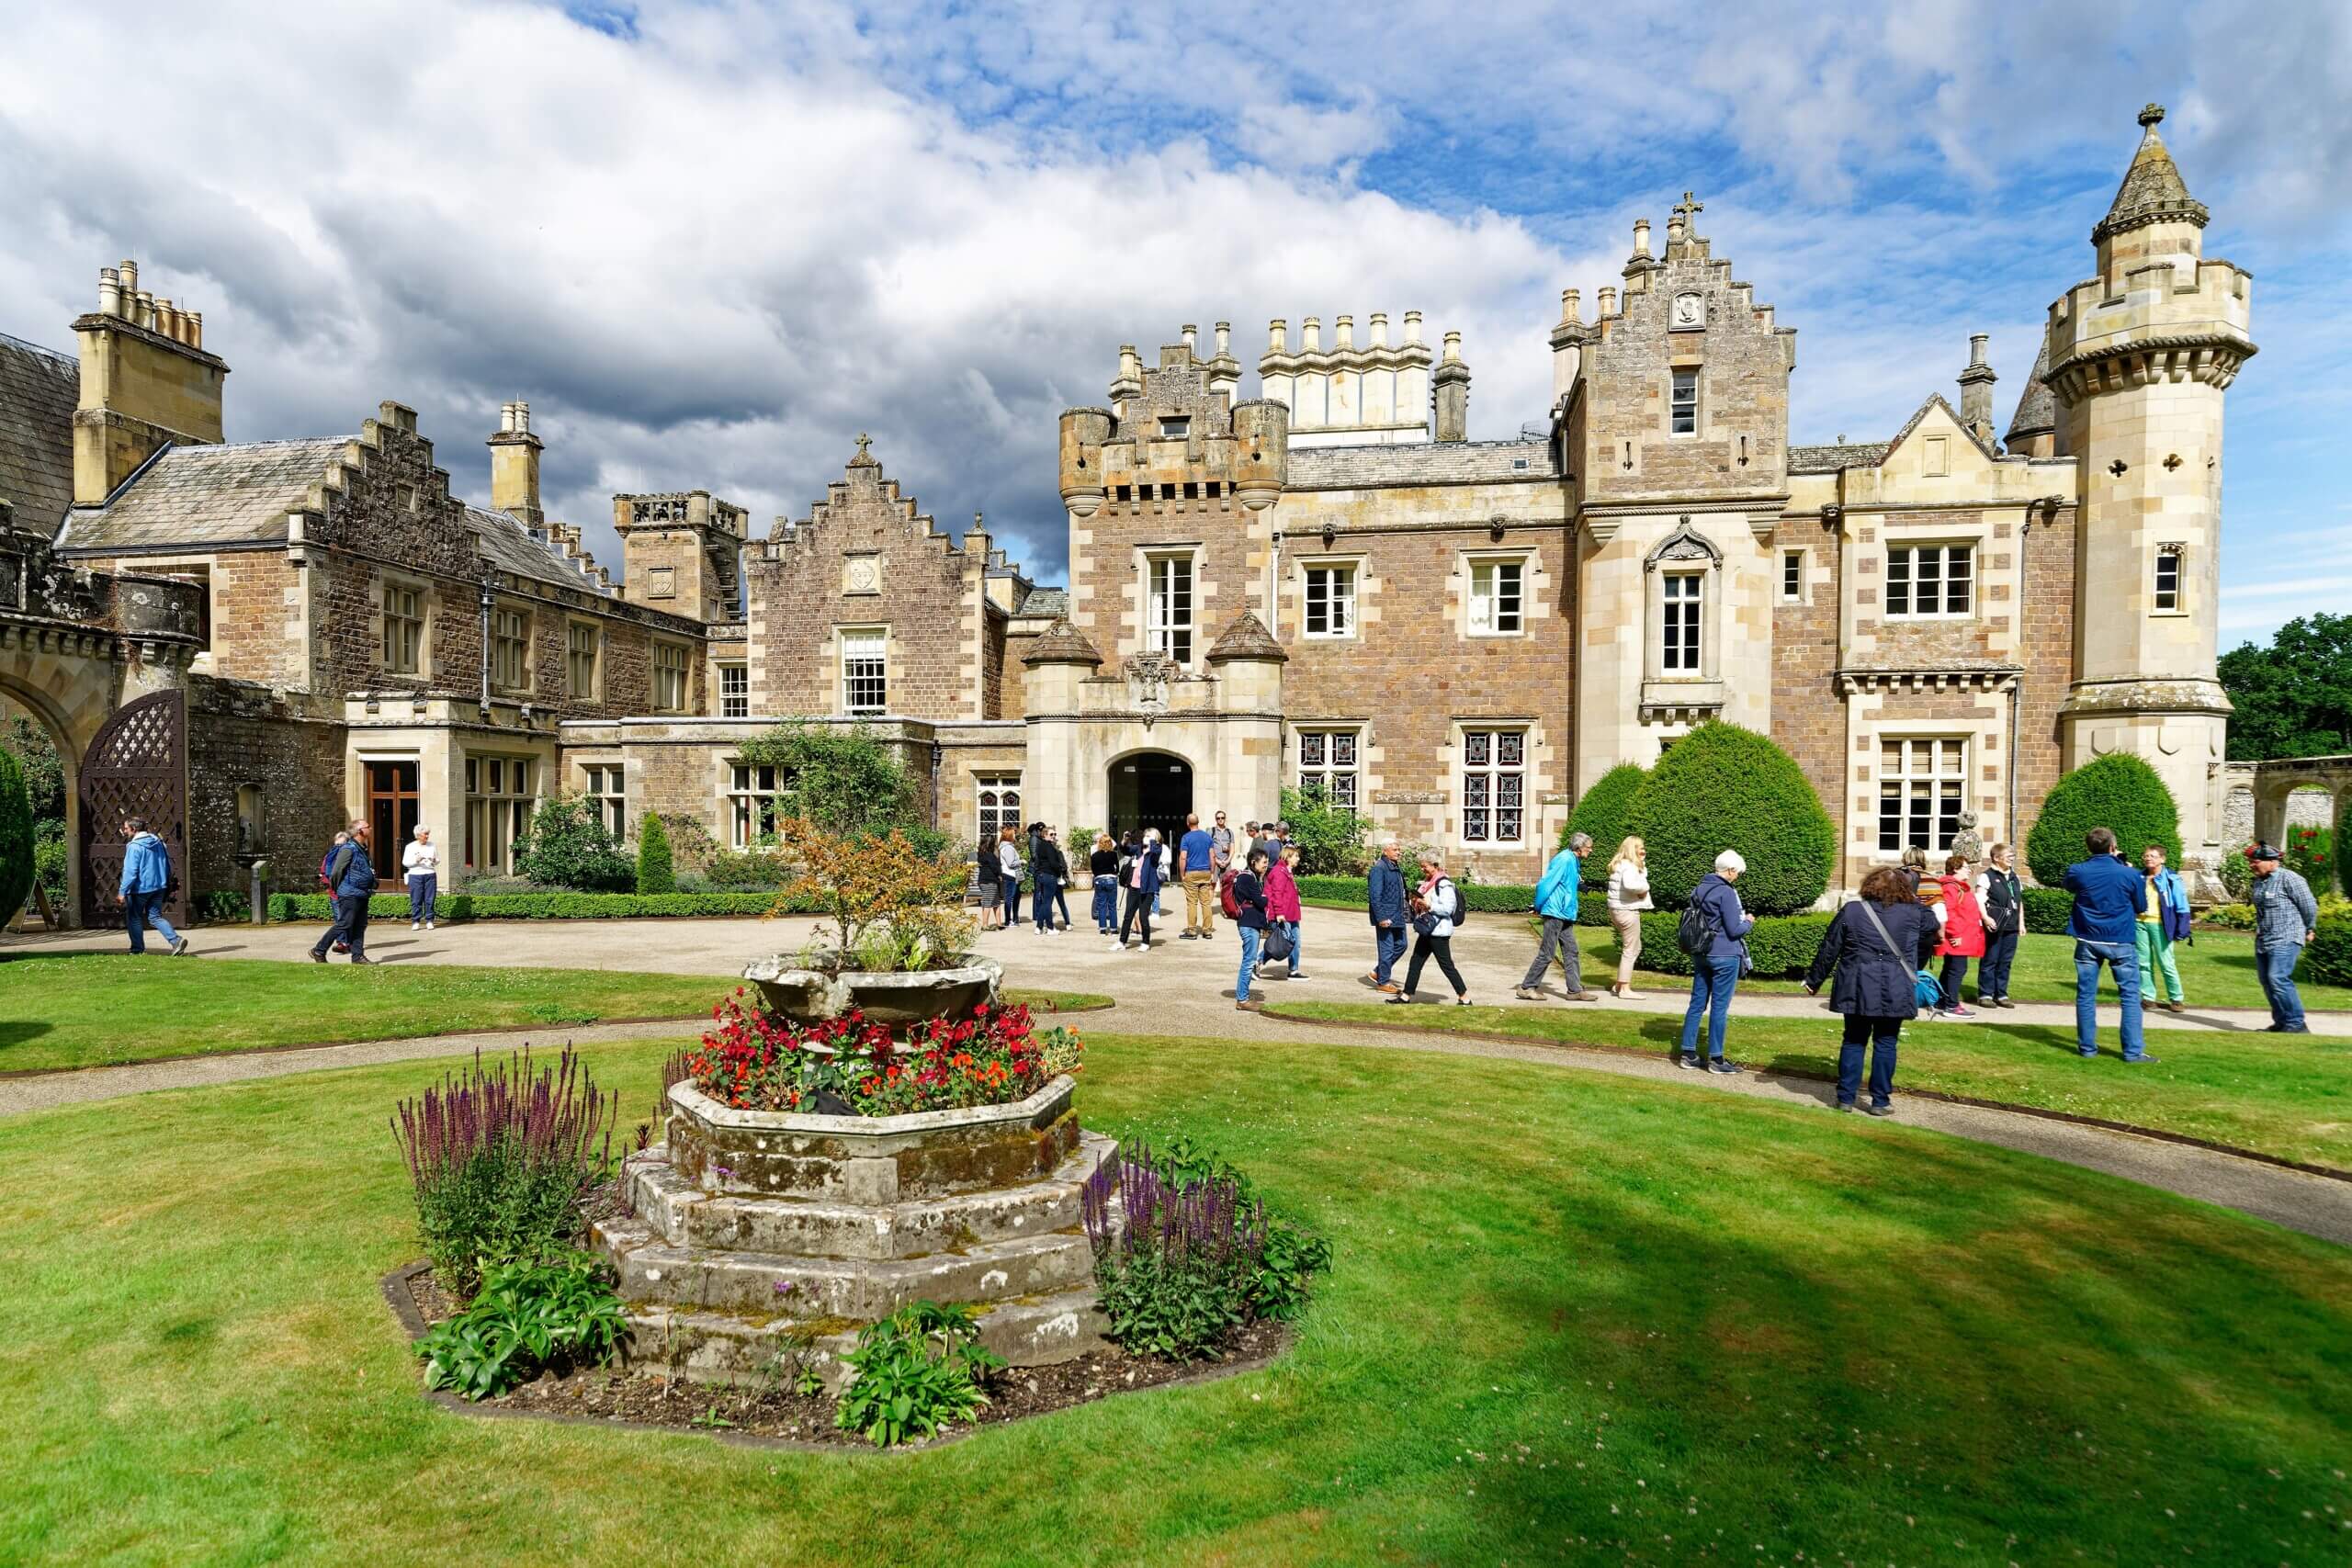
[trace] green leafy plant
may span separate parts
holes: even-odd
[[[2182,864],[2177,807],[2169,790],[2151,765],[2136,755],[2119,750],[2064,774],[2049,793],[2027,839],[2027,863],[2035,880],[2051,888],[2063,887],[2067,867],[2086,858],[2086,837],[2094,827],[2107,827],[2115,833],[2120,852],[2135,863],[2144,845],[2160,844],[2172,866]]]
[[[675,874],[670,836],[659,814],[649,811],[644,815],[639,828],[635,889],[639,894],[660,895],[675,891]]]
[[[1792,758],[1767,736],[1716,720],[1700,726],[1676,742],[1636,790],[1623,830],[1645,838],[1652,896],[1662,909],[1680,909],[1724,850],[1736,851],[1747,863],[1736,890],[1749,915],[1790,916],[1811,908],[1826,889],[1835,861],[1836,831],[1815,789]]]
[[[2326,827],[2302,826],[2288,828],[2279,847],[2283,853],[2282,864],[2304,876],[2316,895],[2331,891],[2335,885],[2335,847],[2333,831]]]
[[[1573,834],[1579,831],[1589,834],[1594,847],[1586,861],[1589,866],[1606,868],[1628,831],[1627,823],[1635,799],[1649,773],[1637,764],[1627,762],[1613,766],[1583,793],[1562,829],[1557,847],[1565,848]]]
[[[22,766],[13,752],[0,750],[0,923],[13,918],[30,896],[36,878],[35,821]]]
[[[1473,883],[1465,878],[1456,881],[1466,908],[1474,912],[1523,913],[1532,906],[1533,885]],[[1334,906],[1363,911],[1367,895],[1367,881],[1361,875],[1352,877],[1330,876],[1302,876],[1296,879],[1302,901],[1309,905]],[[1419,870],[1408,854],[1402,863],[1404,874],[1408,879],[1418,879]]]
[[[883,1448],[933,1436],[945,1426],[972,1420],[989,1401],[983,1384],[1005,1362],[980,1344],[969,1308],[916,1301],[861,1330],[856,1348],[842,1358],[854,1372],[837,1404],[836,1424]]]
[[[1826,912],[1758,918],[1747,939],[1748,952],[1758,977],[1796,978],[1804,976],[1834,917]],[[1642,967],[1660,973],[1685,975],[1691,973],[1691,957],[1680,950],[1675,940],[1679,916],[1668,911],[1653,911],[1642,916]]]
[[[516,869],[537,885],[594,892],[628,892],[633,886],[636,867],[616,846],[597,803],[581,795],[560,795],[542,799],[533,816],[528,832],[515,850]]]
[[[2245,840],[2222,853],[2217,872],[2225,890],[2233,900],[2242,902],[2248,897],[2252,877],[2251,867],[2243,852],[2252,846],[2252,840]]]
[[[480,920],[755,917],[772,913],[815,913],[814,899],[779,899],[773,893],[747,892],[678,893],[661,895],[538,892],[524,894],[444,894],[435,900],[436,920],[443,924]],[[274,921],[325,921],[333,918],[329,900],[323,896],[277,894],[269,897],[269,918]],[[406,919],[407,895],[377,895],[369,903],[373,917]]]
[[[783,724],[745,744],[740,750],[745,763],[775,767],[780,785],[779,816],[801,818],[824,832],[841,838],[879,837],[897,830],[925,858],[935,859],[948,849],[947,840],[931,822],[909,769],[895,750],[862,723],[846,726],[798,721]]]
[[[600,1258],[575,1252],[540,1261],[520,1261],[494,1266],[484,1274],[481,1289],[463,1312],[434,1326],[414,1347],[425,1362],[427,1387],[453,1390],[470,1401],[496,1396],[543,1368],[605,1362],[629,1333],[626,1310]]]
[[[2218,675],[2234,707],[2228,728],[2228,756],[2233,760],[2264,760],[2334,754],[2352,750],[2352,615],[2320,614],[2294,619],[2277,630],[2268,648],[2245,643],[2219,659]]]
[[[1368,820],[1351,808],[1331,803],[1325,789],[1318,785],[1301,789],[1284,788],[1279,793],[1281,817],[1292,829],[1293,840],[1300,851],[1299,871],[1306,874],[1362,877],[1369,867],[1370,852],[1366,845]]]

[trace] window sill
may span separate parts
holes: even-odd
[[[1978,618],[1976,613],[1972,610],[1962,612],[1920,613],[1886,613],[1881,617],[1883,622],[1892,624],[1931,623],[1948,623],[1971,621]]]

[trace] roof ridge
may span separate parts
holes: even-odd
[[[29,351],[58,361],[62,364],[78,367],[78,356],[26,340],[6,333],[0,333],[0,344]]]

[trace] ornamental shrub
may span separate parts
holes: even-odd
[[[1571,834],[1581,830],[1591,837],[1594,850],[1587,859],[1588,868],[1607,868],[1628,830],[1626,824],[1638,792],[1648,776],[1648,771],[1629,761],[1610,769],[1581,796],[1562,830],[1557,847],[1565,848]]]
[[[1758,978],[1802,978],[1806,972],[1834,917],[1830,913],[1810,912],[1797,915],[1758,918],[1747,942]],[[1667,911],[1653,911],[1642,915],[1642,952],[1639,964],[1645,970],[1677,975],[1691,974],[1691,957],[1680,951],[1676,940],[1679,915]],[[1744,889],[1747,882],[1744,875],[1739,885]]]
[[[2335,841],[2336,883],[2337,888],[2352,896],[2352,792],[2346,792],[2340,804],[2338,818],[2334,830]]]
[[[2303,875],[2316,896],[2331,891],[2335,884],[2335,847],[2333,832],[2325,827],[2302,826],[2287,829],[2281,847],[2283,853],[2282,864]]]
[[[2305,948],[2304,969],[2308,978],[2329,985],[2352,987],[2352,919],[2338,915],[2334,918],[2324,912],[2311,942]]]
[[[2233,901],[2244,902],[2248,897],[2252,880],[2251,865],[2243,852],[2254,846],[2250,839],[2236,845],[2222,856],[2217,874]]]
[[[2148,843],[2163,846],[2169,864],[2177,868],[2183,864],[2177,803],[2154,768],[2136,754],[2116,751],[2064,774],[2051,790],[2027,839],[2027,864],[2034,879],[2047,887],[2062,887],[2067,868],[2086,857],[2086,837],[2093,828],[2105,826],[2116,834],[2120,852],[2135,863]]]
[[[971,1421],[989,1401],[984,1383],[1006,1363],[979,1343],[978,1329],[968,1306],[912,1302],[861,1330],[855,1349],[842,1359],[854,1373],[836,1406],[836,1426],[859,1433],[880,1448],[933,1436],[944,1425]]]
[[[1836,831],[1813,786],[1792,758],[1766,736],[1718,720],[1703,724],[1676,742],[1638,786],[1623,830],[1645,838],[1653,897],[1662,908],[1679,909],[1724,849],[1737,852],[1747,864],[1736,886],[1744,908],[1752,915],[1791,915],[1811,908],[1828,886],[1836,852]]]
[[[640,823],[636,874],[636,891],[640,894],[666,894],[675,891],[675,874],[669,835],[659,815],[648,810]]]
[[[2027,886],[2022,889],[2023,924],[2028,933],[2061,935],[2066,934],[2069,929],[2074,897],[2062,888]]]
[[[1296,879],[1302,903],[1312,907],[1353,909],[1360,913],[1366,908],[1368,884],[1364,876],[1304,875]],[[1532,907],[1534,888],[1531,885],[1475,883],[1457,878],[1457,888],[1467,909],[1475,913],[1524,913]],[[1418,882],[1418,873],[1409,857],[1403,863],[1408,883]]]
[[[14,754],[0,749],[0,924],[11,919],[22,908],[32,891],[36,872],[34,820],[23,768]]]
[[[626,1307],[611,1283],[609,1268],[601,1258],[574,1251],[545,1262],[523,1261],[492,1266],[485,1273],[481,1291],[464,1311],[435,1325],[413,1348],[425,1361],[427,1388],[448,1388],[472,1402],[501,1394],[543,1367],[604,1363],[626,1340],[629,1328]]]
[[[536,885],[592,892],[628,892],[634,884],[635,867],[616,846],[597,804],[582,795],[558,795],[540,801],[526,836],[516,847],[515,868]]]
[[[1285,788],[1280,792],[1281,819],[1289,823],[1300,854],[1299,871],[1304,874],[1361,877],[1367,872],[1371,856],[1366,845],[1367,820],[1351,808],[1332,805],[1323,788],[1317,786],[1301,790]]]

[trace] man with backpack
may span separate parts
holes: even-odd
[[[150,923],[167,944],[173,957],[187,953],[189,942],[174,929],[161,910],[175,881],[167,847],[158,836],[148,830],[143,818],[132,817],[123,820],[119,829],[127,843],[118,895],[123,907],[130,953],[144,953],[144,930]]]
[[[325,874],[334,903],[334,922],[310,952],[313,962],[325,964],[330,944],[347,943],[352,964],[372,964],[365,955],[364,945],[371,897],[378,881],[368,850],[368,825],[364,819],[351,822],[347,840],[330,852]]]

